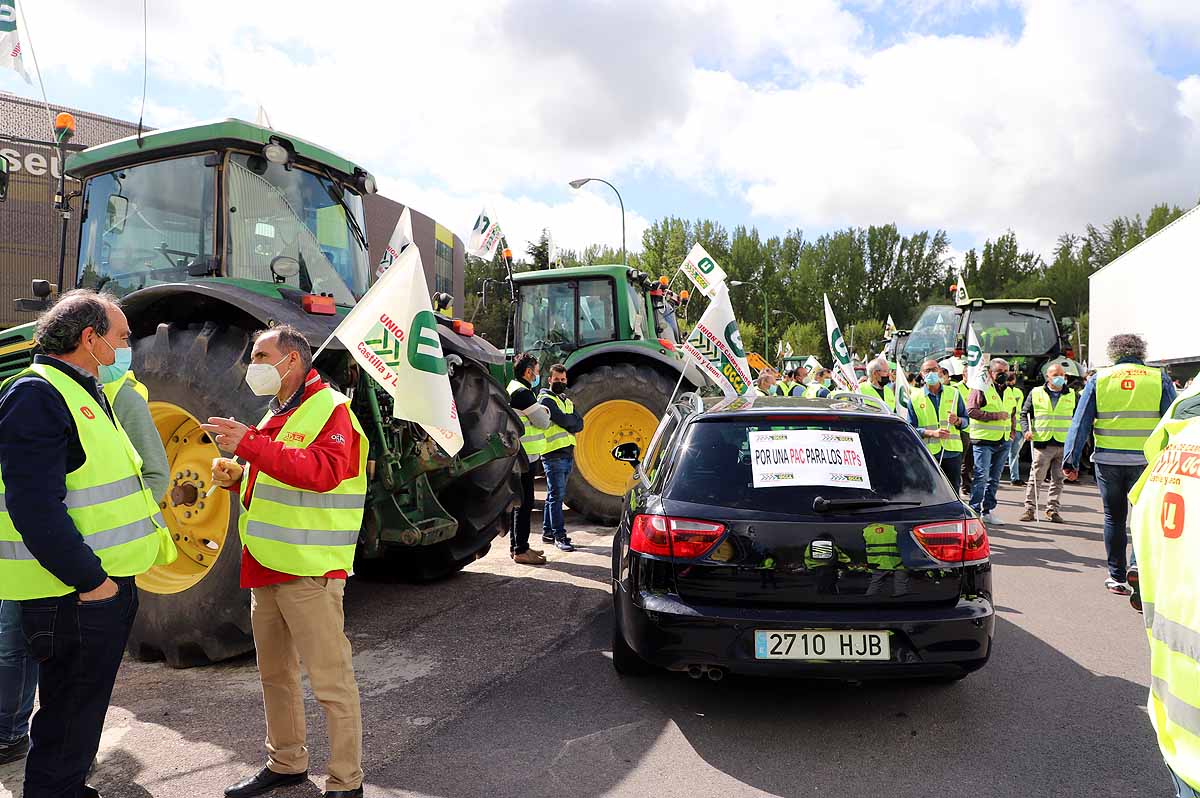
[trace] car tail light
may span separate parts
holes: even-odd
[[[986,530],[982,522],[977,519],[971,519],[966,521],[951,521],[920,525],[913,528],[912,534],[917,543],[934,559],[947,563],[971,563],[989,560],[990,550]]]
[[[715,522],[684,518],[639,514],[633,518],[630,545],[631,549],[640,553],[656,556],[680,559],[695,559],[703,556],[713,549],[724,533],[725,525]]]

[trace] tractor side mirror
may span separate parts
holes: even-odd
[[[0,155],[0,202],[5,202],[9,183],[10,162],[6,156]]]
[[[110,232],[123,233],[128,216],[129,200],[125,197],[117,195],[112,195],[107,198],[104,230]]]
[[[640,461],[640,446],[635,442],[628,442],[617,445],[612,451],[612,456],[616,461],[628,463],[633,466],[636,467]]]

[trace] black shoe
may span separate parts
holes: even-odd
[[[85,784],[81,789],[79,794],[80,798],[101,798],[101,794],[94,787]]]
[[[16,761],[22,758],[28,753],[30,743],[28,735],[10,743],[0,743],[0,764],[4,764]]]
[[[1018,479],[1014,479],[1016,480],[1011,480],[1011,485],[1016,486],[1023,486],[1026,484],[1024,480]]]
[[[1140,585],[1139,574],[1137,566],[1133,566],[1128,569],[1127,574],[1127,582],[1130,587],[1132,592],[1129,598],[1131,606],[1139,612],[1143,612],[1142,599],[1140,592]]]
[[[307,771],[296,774],[281,774],[264,767],[259,773],[225,789],[224,794],[228,798],[245,798],[265,793],[277,788],[303,783],[308,777]]]
[[[549,544],[555,543],[556,538],[552,535],[543,534],[541,537],[542,542]]]
[[[350,790],[328,790],[323,793],[326,798],[363,798],[364,793],[362,787]]]

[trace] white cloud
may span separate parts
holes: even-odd
[[[903,35],[880,51],[857,11],[881,9],[880,1],[774,0],[733,4],[719,0],[497,1],[485,6],[466,1],[327,4],[322,0],[294,0],[287,5],[242,0],[178,3],[159,0],[150,7],[151,94],[146,121],[172,125],[191,116],[175,89],[216,98],[224,112],[249,117],[264,103],[276,127],[335,148],[383,176],[386,192],[464,230],[485,201],[519,241],[550,225],[562,246],[620,242],[615,206],[601,193],[562,194],[564,181],[582,175],[672,177],[696,193],[731,194],[748,203],[756,218],[807,229],[894,220],[904,227],[943,227],[981,238],[1013,227],[1025,243],[1048,249],[1057,234],[1122,213],[1144,212],[1154,201],[1190,202],[1200,161],[1200,75],[1177,81],[1158,72],[1150,56],[1154,48],[1200,46],[1200,4],[1153,0],[1021,0],[1022,32],[966,36]],[[26,4],[43,68],[89,86],[141,73],[140,3],[63,2]],[[1010,4],[999,0],[907,0],[892,17],[945,24],[967,11]],[[634,249],[646,220],[630,207],[628,239]]]

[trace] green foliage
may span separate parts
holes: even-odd
[[[881,350],[885,324],[877,319],[864,319],[853,323],[853,327],[847,326],[843,327],[845,333],[852,344],[854,355],[865,360],[877,354]]]
[[[499,251],[490,262],[467,255],[464,271],[464,290],[467,295],[463,304],[463,318],[474,322],[476,333],[499,348],[506,347],[506,332],[509,322],[510,296],[507,282],[507,272]],[[542,241],[542,256],[545,259],[544,237]],[[536,249],[536,245],[531,245],[530,250]]]

